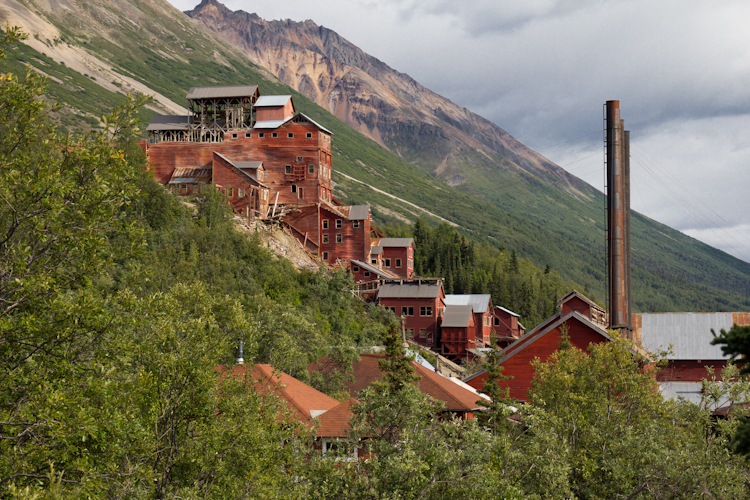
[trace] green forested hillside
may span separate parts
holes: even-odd
[[[512,250],[541,269],[549,266],[580,289],[588,288],[597,297],[606,298],[606,274],[603,197],[594,190],[579,193],[557,190],[552,183],[503,170],[501,157],[487,159],[488,165],[467,163],[466,168],[475,172],[473,180],[456,190],[366,138],[256,66],[206,32],[199,30],[188,18],[160,2],[134,1],[127,15],[115,3],[77,4],[61,16],[47,14],[47,19],[61,30],[61,38],[47,42],[51,52],[56,44],[69,44],[86,48],[117,71],[184,106],[184,97],[190,86],[258,83],[263,94],[292,94],[297,108],[333,131],[335,194],[345,202],[372,205],[376,223],[413,222],[421,215],[429,224],[439,222],[419,210],[370,189],[367,184],[413,203],[456,224],[461,234],[474,241]],[[750,264],[738,260],[641,215],[633,213],[633,291],[635,311],[704,311],[745,310],[750,308],[750,298],[746,283],[750,282]],[[99,87],[96,79],[88,78],[24,46],[11,52],[17,72],[21,63],[31,63],[51,76],[48,95],[69,108],[55,119],[67,126],[89,126],[117,100],[116,95]],[[103,24],[95,13],[107,12],[109,21]],[[148,122],[154,111],[144,111],[141,116]],[[367,185],[351,181],[336,172],[354,177]],[[138,18],[137,28],[129,18]]]

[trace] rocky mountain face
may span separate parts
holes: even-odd
[[[250,59],[360,132],[451,185],[460,185],[466,181],[466,165],[471,164],[490,169],[501,169],[512,175],[532,176],[567,190],[588,191],[590,187],[512,137],[498,126],[426,88],[407,75],[396,71],[381,61],[367,54],[334,32],[309,20],[304,22],[263,20],[259,16],[242,11],[232,11],[216,0],[203,0],[201,4],[185,13],[244,52]]]

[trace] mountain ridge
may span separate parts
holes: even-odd
[[[354,128],[397,154],[406,155],[396,143],[410,137],[420,155],[425,153],[437,168],[424,168],[451,185],[463,184],[456,159],[472,152],[489,158],[497,169],[500,165],[490,156],[497,153],[511,162],[512,166],[544,179],[548,173],[563,183],[557,187],[587,192],[593,188],[537,153],[488,120],[429,90],[407,74],[394,70],[384,62],[366,53],[333,31],[309,20],[298,22],[289,20],[267,21],[254,14],[243,11],[232,11],[216,0],[204,0],[195,8],[185,13],[237,47],[258,65],[263,66],[282,80]],[[447,144],[437,153],[433,151],[435,135]]]
[[[464,144],[439,177],[432,172],[442,164],[429,162],[403,145],[395,154],[355,130],[251,60],[240,50],[162,0],[24,0],[23,6],[15,0],[0,0],[0,22],[22,10],[29,11],[30,24],[48,23],[49,37],[42,33],[27,40],[41,50],[25,45],[12,51],[5,67],[21,75],[27,62],[51,76],[48,91],[49,99],[69,105],[60,122],[67,127],[97,127],[97,118],[112,108],[129,88],[119,74],[184,109],[186,91],[193,86],[259,84],[263,94],[291,94],[298,109],[335,133],[333,145],[335,194],[345,202],[371,205],[376,223],[414,221],[419,214],[433,223],[438,222],[427,214],[371,189],[376,188],[420,207],[460,226],[461,232],[471,239],[515,251],[541,268],[548,265],[566,279],[587,287],[599,297],[605,296],[606,273],[603,204],[603,195],[581,181],[582,191],[560,190],[553,175],[531,167],[520,168],[495,151],[476,152]],[[750,265],[640,214],[633,213],[633,290],[636,311],[741,310],[749,308]],[[155,113],[178,114],[151,107],[140,114],[147,123]],[[444,180],[455,173],[465,178],[454,187]],[[107,71],[94,74],[90,62],[96,58]],[[38,5],[52,5],[65,15],[57,16]],[[71,53],[82,57],[72,68]],[[421,140],[437,140],[422,131]],[[452,147],[433,142],[434,149]]]

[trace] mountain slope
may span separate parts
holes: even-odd
[[[376,221],[412,221],[419,215],[432,219],[418,209],[368,188],[369,184],[458,224],[463,232],[473,239],[516,250],[520,256],[532,259],[539,267],[548,264],[565,278],[587,286],[599,297],[604,297],[605,277],[602,195],[571,176],[560,177],[530,161],[519,166],[492,149],[481,155],[486,163],[463,157],[462,172],[478,171],[459,186],[463,193],[432,175],[429,169],[415,166],[352,129],[254,63],[222,39],[199,26],[163,0],[27,0],[22,4],[14,0],[0,0],[0,20],[23,25],[36,35],[12,52],[12,71],[21,73],[26,62],[51,76],[49,96],[70,106],[70,111],[58,119],[67,126],[88,127],[129,88],[162,96],[143,116],[147,122],[155,112],[174,112],[186,104],[184,97],[190,86],[259,83],[262,94],[293,94],[296,107],[334,132],[334,169],[363,183],[353,181],[334,171],[335,194],[346,201],[372,204]],[[750,266],[647,218],[634,215],[634,290],[637,311],[748,309],[746,285],[750,280]]]

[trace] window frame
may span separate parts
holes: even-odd
[[[322,229],[326,229],[325,230],[329,229],[329,220],[327,219],[322,219]]]
[[[336,237],[335,235],[336,240],[336,244],[339,244],[343,243],[343,234],[341,233],[336,233]]]
[[[323,233],[322,236],[322,244],[328,244],[329,242],[329,234],[327,233]]]

